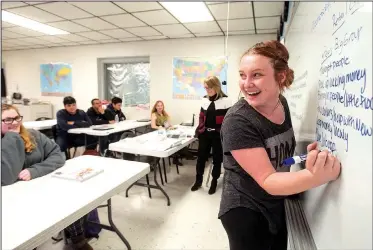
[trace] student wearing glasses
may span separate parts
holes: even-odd
[[[17,108],[11,105],[2,104],[1,135],[1,186],[11,185],[19,181],[29,181],[46,175],[61,167],[65,164],[65,157],[58,145],[39,131],[26,129],[22,124],[22,117]],[[66,228],[69,233],[75,249],[94,249],[88,244],[84,234],[84,228],[85,216],[78,220]]]

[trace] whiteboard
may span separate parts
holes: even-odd
[[[284,42],[290,53],[289,66],[295,70],[295,81],[290,90],[285,92],[290,107],[295,134],[298,140],[317,140],[320,145],[336,151],[343,165],[341,178],[332,183],[307,191],[303,205],[314,239],[318,249],[372,249],[372,111],[373,107],[372,90],[372,2],[301,2],[297,9]]]

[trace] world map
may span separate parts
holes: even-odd
[[[41,92],[42,96],[65,96],[72,95],[72,69],[71,65],[62,63],[58,63],[54,64],[51,63],[47,64],[40,64],[40,70]]]
[[[173,59],[173,98],[175,99],[198,100],[202,99],[206,94],[206,90],[204,88],[204,81],[207,77],[212,76],[217,76],[222,84],[222,89],[225,94],[227,94],[227,58],[225,57],[199,58],[195,58],[177,57]]]

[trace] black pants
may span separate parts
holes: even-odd
[[[217,180],[221,174],[221,164],[223,160],[223,155],[221,141],[219,132],[213,131],[210,132],[206,131],[204,133],[200,134],[199,139],[198,156],[197,163],[196,167],[197,177],[202,179],[203,173],[204,175],[205,165],[211,150],[212,147],[213,164],[212,177]]]
[[[230,210],[220,218],[229,238],[230,250],[251,250],[249,249],[258,250],[287,250],[287,244],[288,240],[285,216],[284,214],[281,227],[276,235],[272,234],[269,230],[269,224],[265,217],[260,213],[244,207],[239,207]]]

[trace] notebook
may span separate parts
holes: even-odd
[[[87,167],[82,167],[84,168],[79,168],[71,170],[65,170],[67,171],[62,170],[60,171],[58,170],[52,174],[52,178],[53,177],[81,182],[83,182],[103,172],[105,170],[101,168],[99,169],[95,169]]]

